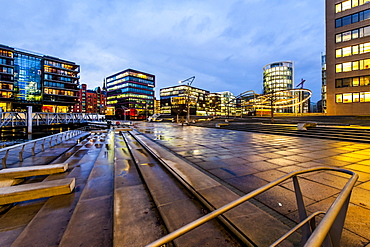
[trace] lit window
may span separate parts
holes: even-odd
[[[337,64],[336,67],[336,73],[342,72],[342,64]]]
[[[336,43],[338,43],[342,42],[342,34],[337,34],[336,37]]]
[[[344,93],[343,96],[343,103],[352,103],[352,93]]]
[[[359,36],[359,31],[357,28],[356,30],[352,30],[352,39],[357,39]]]
[[[370,102],[370,92],[366,92],[364,93],[365,97],[365,102]]]
[[[358,0],[352,0],[352,7],[354,7],[358,6]]]
[[[347,1],[342,2],[342,11],[344,11],[351,8],[351,0],[347,0]]]
[[[365,93],[360,93],[360,102],[365,102]]]
[[[342,49],[337,49],[336,52],[336,58],[341,57],[342,57]]]
[[[359,86],[359,79],[360,78],[356,77],[352,79],[352,86],[356,87]]]
[[[343,72],[347,72],[352,71],[352,62],[345,62],[347,63],[343,63]]]
[[[359,61],[356,61],[352,62],[352,70],[358,70],[359,68]]]
[[[347,41],[351,40],[351,34],[352,36],[351,31],[347,31],[349,32],[344,32],[342,35],[342,37],[343,41]]]
[[[366,59],[364,60],[363,61],[363,69],[370,69],[370,59]]]
[[[342,103],[342,94],[336,94],[336,103]]]
[[[341,4],[340,2],[339,4],[337,4],[335,5],[336,9],[336,13],[341,12],[342,11]]]
[[[342,49],[343,53],[343,57],[352,55],[351,51],[351,47],[345,47],[343,48]]]
[[[360,102],[360,94],[358,93],[353,93],[353,102]]]
[[[359,46],[357,45],[353,46],[352,47],[352,54],[354,55],[359,54]]]

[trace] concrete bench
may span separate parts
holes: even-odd
[[[307,128],[312,128],[317,126],[317,123],[298,123],[297,127],[299,131],[300,130],[307,130]]]
[[[226,126],[230,124],[224,123],[218,123],[214,126],[219,127]]]
[[[14,186],[0,188],[0,205],[10,204],[11,203],[24,201],[31,200],[59,195],[68,194],[72,192],[75,186],[75,178],[67,178],[63,179],[56,180],[43,182],[26,184]]]
[[[7,168],[0,170],[0,180],[2,179],[17,178],[22,178],[34,176],[44,175],[48,175],[52,174],[65,172],[68,168],[68,163],[64,163],[66,164],[59,164],[45,165],[35,166],[21,167],[11,168]]]

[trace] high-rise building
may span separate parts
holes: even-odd
[[[27,106],[33,106],[33,111],[58,112],[70,112],[71,107],[76,103],[78,90],[80,66],[72,62],[53,57],[26,51],[4,45],[0,45],[0,106],[3,111],[25,111]]]
[[[107,77],[105,81],[107,92],[107,107],[106,114],[108,118],[133,119],[145,119],[154,113],[154,98],[155,76],[147,73],[131,69],[128,69]]]
[[[286,98],[291,96],[289,95],[276,93],[279,91],[289,90],[293,88],[294,78],[294,66],[292,61],[283,61],[271,63],[267,65],[263,68],[263,94],[273,94],[274,101],[284,100]],[[293,107],[286,108],[276,109],[277,112],[288,112],[293,113]]]
[[[370,0],[347,0],[343,1],[333,0],[326,0],[326,97],[326,104],[327,114],[332,115],[370,115]]]

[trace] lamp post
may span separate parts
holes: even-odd
[[[187,114],[187,123],[190,124],[190,101],[189,103],[190,99],[190,87],[195,78],[195,76],[191,77],[187,79],[180,81],[178,82],[181,83],[187,83],[187,89],[186,98]]]

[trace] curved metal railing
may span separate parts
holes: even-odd
[[[263,186],[216,210],[186,225],[146,246],[150,247],[161,246],[190,231],[216,217],[264,192],[269,189],[280,184],[288,179],[292,178],[297,202],[299,217],[301,222],[287,233],[273,243],[271,246],[276,246],[283,241],[298,229],[302,227],[302,246],[310,247],[317,246],[340,246],[339,244],[346,214],[352,190],[358,178],[357,174],[351,171],[339,168],[323,167],[317,167],[298,171],[292,172]],[[322,170],[344,173],[351,175],[351,177],[330,207],[327,212],[319,211],[307,216],[307,212],[303,200],[303,196],[299,184],[297,176],[302,174],[319,171],[324,171]],[[316,227],[315,217],[320,214],[324,214],[324,216]]]
[[[6,163],[9,153],[9,151],[18,148],[20,148],[19,155],[19,160],[23,162],[23,154],[25,150],[26,145],[27,147],[31,147],[32,156],[36,155],[35,154],[36,144],[42,142],[41,145],[41,151],[45,151],[45,143],[49,142],[49,147],[52,147],[53,141],[54,139],[54,145],[56,145],[60,143],[64,140],[66,140],[78,135],[82,133],[84,131],[78,130],[69,130],[71,131],[67,131],[44,137],[33,140],[23,143],[14,145],[0,149],[0,153],[6,152],[2,158],[2,168],[6,168]]]

